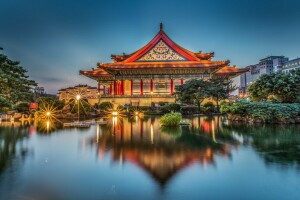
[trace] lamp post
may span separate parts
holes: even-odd
[[[79,102],[81,98],[81,95],[79,94],[77,95],[76,96],[76,97],[78,105],[78,123],[80,118],[79,107]]]

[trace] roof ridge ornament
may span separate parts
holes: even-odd
[[[163,31],[163,23],[160,23],[160,31]]]

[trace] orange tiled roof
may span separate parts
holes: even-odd
[[[212,61],[205,60],[201,61],[192,61],[172,62],[139,62],[123,63],[118,62],[114,63],[108,63],[100,64],[99,62],[98,66],[103,69],[135,69],[140,68],[138,69],[155,68],[212,68],[217,67],[224,66],[229,64],[229,61]]]
[[[106,77],[113,76],[113,72],[117,70],[130,70],[141,69],[162,68],[166,69],[185,68],[203,68],[219,70],[216,72],[212,72],[216,75],[224,76],[231,75],[235,76],[241,73],[248,71],[248,69],[239,69],[234,67],[226,66],[229,64],[229,60],[221,61],[213,61],[210,59],[214,56],[213,52],[208,53],[204,53],[200,52],[196,53],[190,51],[180,46],[170,39],[164,32],[161,23],[160,30],[156,36],[148,43],[137,51],[131,54],[115,55],[111,56],[115,63],[98,63],[98,68],[91,71],[80,71],[80,74],[87,76],[91,78],[97,79],[97,77],[106,76]]]
[[[92,69],[92,71],[80,71],[80,74],[87,76],[99,77],[100,76],[111,76],[111,74],[110,74],[104,70],[100,68],[96,68],[98,69]]]
[[[184,48],[179,45],[169,38],[163,30],[161,25],[160,30],[156,36],[146,45],[135,52],[131,54],[127,54],[123,53],[123,55],[112,55],[112,59],[116,62],[113,64],[124,65],[122,64],[141,62],[145,61],[149,62],[149,58],[141,59],[148,54],[150,54],[152,49],[156,48],[160,57],[156,61],[152,56],[152,62],[158,62],[167,61],[167,62],[176,60],[178,62],[186,62],[184,61],[198,62],[202,64],[202,62],[210,59],[214,56],[214,52],[206,53],[201,52],[195,53]],[[168,56],[173,59],[169,60],[165,57],[163,57],[165,52]],[[111,65],[112,68],[116,65]]]
[[[249,71],[249,69],[247,68],[236,68],[236,66],[226,66],[222,68],[216,72],[217,75],[230,74],[243,73]]]

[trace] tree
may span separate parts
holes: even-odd
[[[274,84],[273,81],[275,74],[271,74],[271,75],[264,74],[249,87],[248,91],[250,95],[251,100],[254,101],[266,101],[268,100],[268,96],[272,93],[272,88]]]
[[[212,98],[216,101],[217,107],[218,112],[219,110],[219,101],[228,98],[230,92],[234,91],[237,88],[232,85],[232,82],[234,81],[224,78],[219,78],[215,79],[210,79],[209,82],[210,83],[208,89],[208,96]]]
[[[178,86],[175,87],[175,91],[176,99],[182,102],[182,103],[191,104],[197,104],[198,106],[199,112],[200,110],[200,106],[204,99],[208,98],[212,98],[216,101],[217,105],[217,110],[219,110],[219,101],[228,98],[230,92],[236,89],[237,88],[232,86],[232,80],[230,80],[223,78],[220,78],[216,79],[202,80],[194,79],[190,80],[185,83],[185,84]]]
[[[29,77],[26,75],[27,71],[21,66],[19,62],[13,61],[3,54],[0,54],[0,96],[1,98],[5,98],[8,102],[10,106],[10,107],[18,102],[30,102],[32,99],[32,90],[31,92],[32,87],[36,86],[38,84],[34,81],[27,78]],[[0,50],[4,50],[1,47]]]
[[[300,70],[296,70],[289,73],[285,73],[281,72],[279,73],[275,73],[268,75],[267,74],[263,75],[250,86],[248,90],[252,101],[272,101],[286,103],[300,102]]]
[[[175,87],[175,90],[176,100],[178,100],[182,103],[191,104],[196,104],[198,105],[198,109],[200,112],[200,106],[204,99],[208,97],[208,90],[209,84],[207,81],[195,79],[194,79],[187,81],[185,84],[181,85]]]

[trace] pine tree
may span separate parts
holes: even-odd
[[[19,102],[30,102],[32,99],[32,88],[38,84],[34,81],[29,79],[30,78],[26,75],[27,71],[21,65],[20,67],[20,62],[10,60],[8,57],[3,54],[0,54],[0,102],[4,103],[0,106],[1,107],[7,105],[11,106]],[[4,50],[1,47],[0,50]]]

